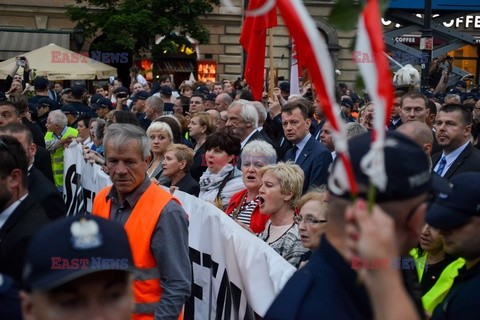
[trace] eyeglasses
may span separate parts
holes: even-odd
[[[480,110],[480,107],[474,107],[475,110]]]
[[[304,221],[306,225],[310,227],[316,224],[321,223],[325,223],[328,221],[326,220],[319,220],[309,217],[308,217],[304,219],[302,216],[297,215],[293,217],[294,223],[298,224],[298,225],[303,221]]]

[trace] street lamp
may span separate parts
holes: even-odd
[[[72,34],[73,36],[73,38],[78,49],[78,51],[80,51],[85,41],[85,35],[83,30],[81,29],[74,29]]]

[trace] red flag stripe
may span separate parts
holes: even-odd
[[[343,127],[343,123],[339,116],[340,112],[340,108],[336,102],[334,92],[335,87],[334,80],[334,72],[328,48],[324,40],[320,34],[314,22],[301,1],[297,0],[278,0],[277,3],[291,36],[295,38],[299,60],[309,69],[314,87],[317,92],[317,97],[322,105],[325,116],[332,124],[336,137],[335,142],[339,152],[344,154],[341,158],[346,169],[351,192],[357,195],[357,188],[348,154],[346,148],[346,141]]]

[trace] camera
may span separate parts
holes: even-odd
[[[20,59],[20,60],[24,60],[22,61],[26,60],[26,57],[25,56],[21,56]]]

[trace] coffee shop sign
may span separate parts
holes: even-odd
[[[453,28],[476,29],[480,29],[480,15],[468,15],[466,16],[453,19],[447,22],[443,22],[443,25],[448,28]],[[382,18],[382,24],[385,26],[389,26],[394,25],[392,21],[388,20],[386,20]],[[395,24],[394,26],[398,28],[398,27],[402,26],[399,24]],[[418,14],[417,13],[417,17],[422,18],[422,15]],[[440,15],[436,14],[432,16],[434,17],[434,18]]]

